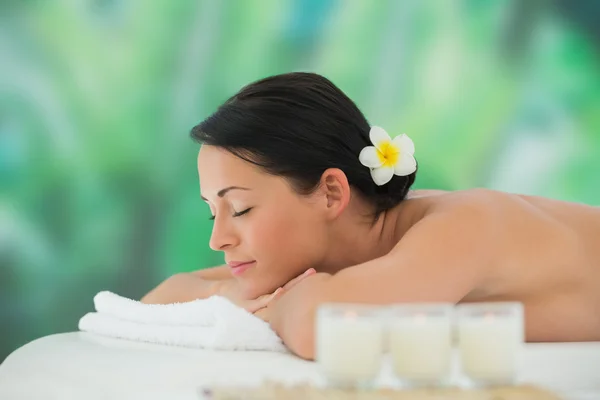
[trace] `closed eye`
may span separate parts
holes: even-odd
[[[235,212],[233,215],[233,217],[238,217],[248,213],[252,208],[253,207],[249,208],[240,212]],[[216,216],[217,215],[211,215],[213,216],[209,217],[209,220],[215,220]]]
[[[235,212],[233,215],[233,217],[238,217],[243,215],[249,212],[252,208],[249,208],[240,212]]]

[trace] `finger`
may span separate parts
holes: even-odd
[[[284,285],[283,287],[285,290],[289,289],[305,278],[317,272],[315,270],[314,268],[311,268],[307,270],[302,274],[294,278]]]
[[[276,290],[269,299],[268,298],[267,305],[268,305],[275,300],[279,299],[286,291],[285,289],[281,287]]]
[[[270,294],[264,295],[254,300],[249,301],[244,308],[249,312],[254,313],[259,310],[266,307],[269,303],[271,301],[279,295],[283,290],[282,288],[278,288],[274,293]]]
[[[266,302],[265,306],[275,299],[279,298],[284,292],[284,288],[280,287],[270,296],[268,298],[266,301]]]
[[[283,287],[283,289],[287,290],[289,289],[298,283],[305,278],[312,275],[316,273],[316,270],[313,268],[311,268],[307,270],[302,274],[296,277],[291,280],[286,284]]]

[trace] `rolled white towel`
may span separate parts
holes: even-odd
[[[200,299],[188,302],[167,304],[147,304],[121,296],[108,291],[101,291],[94,298],[95,310],[100,313],[128,321],[144,323],[155,323],[169,325],[196,326],[210,326],[214,325],[216,320],[215,311],[219,311],[222,306],[219,303],[229,300],[219,296],[213,296],[207,299]]]
[[[91,312],[82,317],[79,322],[79,330],[117,338],[162,344],[223,350],[260,350],[286,352],[286,348],[278,336],[267,323],[221,296],[216,296],[187,303],[177,303],[166,305],[155,305],[145,304],[107,292],[100,292],[94,299],[97,312]]]

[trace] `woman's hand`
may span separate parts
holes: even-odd
[[[239,286],[239,284],[235,279],[220,283],[217,294],[226,298],[234,304],[242,308],[251,313],[253,313],[260,309],[264,308],[273,298],[278,295],[282,288],[279,288],[272,293],[268,293],[255,299],[249,299],[244,296],[242,291]]]
[[[316,273],[315,269],[311,268],[302,274],[293,279],[286,284],[282,287],[278,288],[275,292],[269,295],[263,296],[256,300],[254,311],[247,310],[251,312],[256,316],[269,323],[270,313],[269,304],[278,299],[284,294],[304,279]]]
[[[265,308],[271,301],[279,296],[285,290],[289,289],[304,278],[312,274],[316,271],[311,268],[301,275],[293,279],[285,285],[272,293],[261,296],[255,299],[249,299],[245,298],[237,280],[233,278],[217,280],[205,279],[194,273],[182,273],[171,276],[143,297],[140,301],[146,304],[168,304],[186,302],[192,301],[198,299],[204,299],[216,295],[220,295],[229,299],[230,301],[252,313]]]
[[[312,273],[291,288],[280,293],[268,302],[267,306],[254,314],[270,324],[271,328],[276,332],[290,350],[300,357],[309,360],[314,359],[315,340],[314,336],[315,322],[315,314],[319,305],[331,301],[328,295],[328,284],[333,275],[326,273]]]
[[[312,267],[302,274],[295,278],[276,290],[272,293],[266,294],[254,299],[247,299],[242,296],[236,281],[224,282],[220,287],[219,294],[229,299],[233,303],[249,312],[254,314],[265,321],[267,308],[270,302],[280,297],[284,293],[305,278],[315,273],[316,272]]]

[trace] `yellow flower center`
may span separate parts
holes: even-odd
[[[383,165],[383,166],[390,167],[394,166],[398,161],[400,154],[399,149],[390,141],[386,141],[381,144],[377,150],[377,154],[379,158]]]

